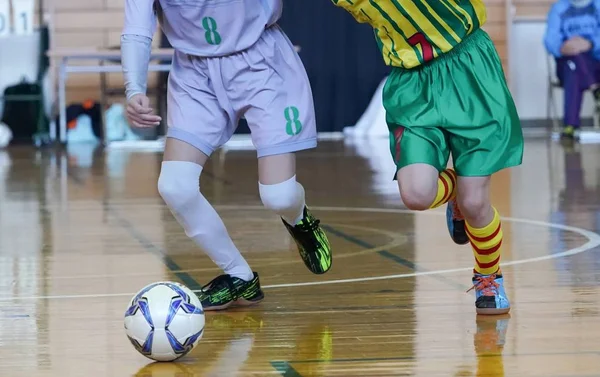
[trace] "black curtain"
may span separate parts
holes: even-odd
[[[317,123],[319,132],[341,131],[344,127],[354,125],[364,112],[381,80],[388,74],[389,70],[384,63],[374,37],[374,32],[370,26],[357,23],[352,16],[342,9],[333,5],[330,0],[289,0],[285,2],[283,16],[279,23],[294,45],[301,46],[300,55],[305,65],[312,87],[315,105]]]
[[[158,72],[157,92],[158,114],[163,120],[163,124],[158,129],[158,135],[163,137],[166,133],[167,105],[167,94],[168,72]],[[172,48],[172,46],[168,40],[161,28],[160,33],[159,48]],[[166,64],[170,63],[170,61],[161,61],[160,64]]]

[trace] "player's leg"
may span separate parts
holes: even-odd
[[[417,153],[429,155],[428,150],[432,152],[437,151],[440,155],[440,161],[430,160],[430,163],[414,163],[400,168],[397,174],[401,196],[404,203],[409,209],[416,210],[434,209],[447,203],[446,217],[448,229],[452,240],[456,243],[463,245],[469,242],[466,233],[464,219],[456,202],[457,175],[453,168],[442,168],[442,162],[448,159],[446,152],[438,146],[434,147],[428,141],[418,149],[410,148]],[[415,161],[428,160],[428,157],[415,159]],[[405,157],[400,160],[409,161],[410,157]],[[420,144],[419,141],[410,144]],[[424,130],[414,130],[418,132]]]
[[[586,90],[590,90],[594,96],[595,104],[595,111],[600,111],[600,64],[592,52],[585,52],[572,57],[570,57],[574,65],[574,72],[578,79],[579,87],[582,97]],[[575,103],[573,107],[577,109],[577,115],[581,114],[580,113],[582,99],[580,97],[579,104]]]
[[[402,200],[407,208],[419,211],[436,208],[446,203],[455,197],[457,179],[454,170],[445,168],[449,155],[449,150],[446,143],[444,132],[437,128],[417,128],[413,129],[387,124],[390,129],[390,148],[398,169],[396,176]]]
[[[223,270],[223,274],[208,284],[199,296],[205,310],[223,309],[234,304],[258,303],[263,297],[257,274],[253,272],[231,239],[220,217],[201,192],[200,177],[204,166],[210,155],[220,142],[221,134],[228,131],[229,124],[216,97],[208,94],[207,77],[199,70],[192,66],[190,60],[185,58],[183,62],[176,56],[169,80],[168,99],[168,121],[169,127],[158,185],[159,193],[187,235]],[[183,79],[187,85],[180,85]]]
[[[500,266],[503,233],[499,213],[491,204],[489,194],[490,176],[500,170],[521,164],[523,153],[523,135],[515,105],[506,83],[503,70],[495,48],[488,35],[480,29],[455,49],[455,54],[446,59],[446,69],[453,74],[444,82],[447,91],[441,92],[440,111],[446,115],[445,123],[453,156],[454,165],[458,176],[457,201],[466,222],[466,229],[475,259],[473,281],[476,294],[476,309],[479,314],[503,314],[511,309],[504,287],[504,282]]]
[[[386,82],[383,92],[383,99],[390,135],[390,148],[398,169],[397,176],[402,199],[407,207],[414,210],[422,210],[438,207],[448,202],[448,225],[451,237],[457,243],[463,244],[468,242],[464,228],[464,222],[454,202],[456,185],[456,175],[453,169],[446,169],[449,156],[448,135],[439,125],[443,124],[443,116],[432,104],[438,102],[437,95],[444,88],[434,88],[430,83],[439,84],[436,60],[417,70],[393,69]],[[401,125],[411,125],[406,128]]]
[[[292,152],[274,155],[264,155],[259,158],[259,190],[261,199],[266,208],[270,209],[281,217],[284,225],[297,244],[298,250],[307,268],[315,274],[321,274],[326,272],[331,268],[332,262],[331,248],[327,236],[319,225],[320,221],[313,216],[306,205],[304,187],[296,181],[295,168],[295,156]],[[295,149],[290,145],[290,150]]]
[[[303,186],[296,181],[296,157],[294,153],[285,153],[281,154],[265,156],[258,158],[259,182],[259,192],[264,205],[279,215],[287,224],[296,224],[302,219],[305,206],[305,194]]]
[[[503,233],[499,213],[492,205],[489,197],[490,185],[490,176],[478,177],[458,176],[457,201],[466,222],[467,233],[472,247],[475,261],[473,283],[477,291],[476,306],[478,314],[504,314],[510,310],[510,304],[504,289],[504,283],[500,265],[502,250]]]
[[[469,242],[466,234],[464,217],[462,215],[456,202],[457,176],[453,168],[442,169],[443,161],[447,161],[448,158],[443,146],[434,146],[428,142],[422,143],[426,139],[413,137],[414,142],[406,142],[412,146],[423,144],[418,148],[410,148],[420,156],[402,156],[396,161],[408,163],[412,161],[430,161],[425,163],[421,162],[411,163],[407,165],[398,164],[397,178],[402,199],[407,208],[414,210],[434,209],[447,203],[447,224],[451,238],[456,244],[465,244]],[[433,154],[438,153],[440,157],[439,161],[427,158]],[[417,129],[415,133],[420,133],[424,129]],[[441,134],[442,130],[436,130]]]
[[[582,85],[582,81],[585,69],[576,57],[565,57],[557,59],[557,75],[563,87],[564,93],[564,111],[563,128],[561,136],[567,139],[574,139],[580,126],[580,113],[583,100],[583,95],[586,88]]]
[[[326,235],[319,225],[320,221],[313,216],[306,206],[304,187],[296,180],[295,152],[316,147],[317,143],[313,100],[309,81],[301,61],[292,44],[278,27],[274,26],[266,30],[260,40],[252,48],[241,53],[243,60],[255,62],[254,70],[240,71],[228,80],[229,93],[235,98],[237,93],[242,93],[235,102],[237,108],[246,107],[245,117],[248,122],[257,151],[259,160],[259,192],[263,204],[281,217],[284,225],[296,243],[300,254],[306,266],[315,274],[325,273],[331,268],[332,262],[331,248]],[[251,82],[261,82],[260,86],[247,84]]]

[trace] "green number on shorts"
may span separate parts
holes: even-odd
[[[299,111],[297,107],[291,106],[284,109],[284,114],[286,121],[286,133],[291,136],[298,135],[302,130],[302,124],[299,118]]]
[[[202,20],[202,25],[205,30],[205,37],[207,42],[212,45],[219,45],[221,42],[221,36],[217,30],[217,23],[214,18],[210,17],[204,17]]]

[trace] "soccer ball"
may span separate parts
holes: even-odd
[[[9,144],[13,137],[13,135],[11,129],[5,124],[1,122],[0,123],[0,149],[6,148],[5,147]]]
[[[204,311],[198,298],[190,289],[178,283],[170,282],[158,282],[146,286],[133,297],[125,313],[125,319],[124,323],[127,336],[138,352],[150,359],[157,361],[173,361],[189,353],[197,344],[202,337],[205,323]]]

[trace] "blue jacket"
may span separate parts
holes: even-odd
[[[551,8],[548,16],[546,33],[544,39],[545,46],[549,53],[557,57],[561,56],[560,50],[563,43],[567,40],[575,36],[580,36],[585,38],[592,42],[592,51],[595,57],[600,59],[600,0],[594,0],[587,6],[578,8],[571,5],[570,0],[558,0]]]

